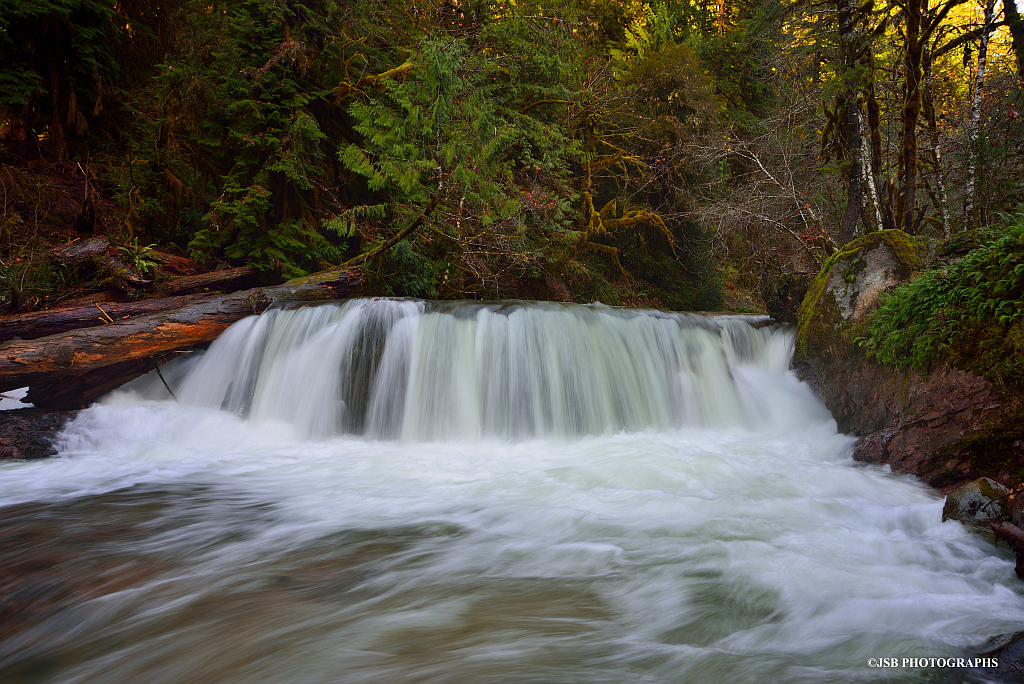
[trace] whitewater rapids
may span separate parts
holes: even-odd
[[[793,331],[753,318],[722,318],[558,304],[445,304],[380,299],[271,311],[235,324],[203,354],[164,368],[176,402],[157,377],[145,377],[79,414],[62,435],[59,458],[0,465],[0,552],[8,609],[0,628],[0,681],[109,683],[258,682],[753,682],[990,681],[984,671],[870,668],[869,659],[947,657],[976,653],[989,638],[1024,629],[1024,598],[1009,555],[941,518],[941,499],[913,479],[853,465],[850,438],[840,434],[827,411],[789,371]]]

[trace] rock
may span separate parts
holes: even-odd
[[[56,454],[54,443],[58,434],[74,413],[69,411],[53,411],[31,408],[0,411],[0,459],[31,459],[44,458]]]
[[[998,681],[1019,681],[1024,674],[1024,631],[1013,634],[1002,635],[993,639],[983,647],[987,651],[980,655],[987,657],[998,659],[998,668],[981,670],[986,676],[999,675]]]
[[[845,353],[846,348],[852,341],[844,332],[849,331],[852,324],[861,322],[869,311],[875,308],[881,293],[909,279],[911,275],[922,267],[932,248],[929,243],[898,230],[885,230],[872,233],[851,242],[828,259],[820,272],[811,283],[800,307],[798,317],[797,354],[803,356],[825,353],[834,355]]]
[[[952,491],[947,495],[943,511],[942,520],[956,520],[963,523],[975,525],[989,521],[1003,519],[1008,511],[1006,496],[1011,490],[988,478],[983,477],[968,483]]]
[[[926,375],[913,370],[901,370],[871,361],[855,341],[866,333],[867,316],[877,305],[880,293],[905,281],[935,255],[935,243],[894,230],[871,233],[848,244],[828,259],[809,287],[799,311],[794,371],[815,391],[835,417],[840,431],[862,437],[855,446],[854,458],[863,462],[891,466],[894,472],[912,474],[943,492],[982,476],[1005,481],[1018,481],[1024,456],[1024,416],[1018,402],[1001,394],[992,382],[950,362],[937,364]]]

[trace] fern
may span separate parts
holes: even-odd
[[[870,317],[863,343],[870,357],[898,368],[926,369],[932,364],[951,355],[956,356],[977,330],[994,324],[1000,326],[1004,334],[1014,327],[1024,325],[1024,216],[1008,218],[1006,227],[985,230],[983,243],[959,260],[943,268],[926,271],[910,282],[884,295],[879,308]]]

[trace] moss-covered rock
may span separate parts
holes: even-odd
[[[976,525],[991,520],[995,521],[1007,517],[1007,503],[1004,497],[1010,493],[1009,489],[990,479],[983,477],[968,483],[952,491],[947,495],[943,509],[942,520],[956,520],[966,524]]]
[[[803,356],[826,352],[836,355],[851,342],[851,331],[876,304],[881,293],[907,280],[913,273],[921,268],[929,251],[928,243],[898,230],[885,230],[869,234],[849,243],[826,261],[822,269],[809,286],[798,313],[797,354]]]

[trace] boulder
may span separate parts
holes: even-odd
[[[36,408],[19,409],[0,411],[0,459],[35,459],[48,457],[58,453],[54,446],[59,434],[74,414],[67,411],[49,411]]]
[[[966,484],[950,492],[946,498],[942,516],[943,521],[952,519],[966,524],[977,525],[990,521],[999,521],[1007,516],[1009,507],[1006,497],[1011,490],[988,478],[983,477]]]
[[[913,273],[921,269],[932,248],[927,240],[916,238],[900,230],[883,230],[866,235],[846,245],[826,261],[821,271],[811,283],[800,307],[798,315],[797,354],[803,356],[823,354],[844,355],[852,340],[846,333],[864,318],[877,304],[881,293],[908,280]]]
[[[979,655],[998,659],[998,667],[994,669],[983,669],[980,674],[991,676],[995,675],[999,677],[996,681],[1021,681],[1024,677],[1024,632],[1000,635],[992,639],[983,647],[987,651]]]
[[[1007,399],[990,381],[949,360],[937,363],[926,373],[880,364],[869,358],[856,341],[863,336],[882,293],[908,280],[935,257],[936,250],[933,242],[895,230],[874,232],[851,242],[829,258],[809,286],[799,310],[794,371],[811,386],[833,414],[840,431],[860,437],[853,457],[862,462],[891,466],[894,472],[914,474],[944,493],[984,475],[1000,481],[1019,481],[1024,450],[1024,415],[1017,400]]]

